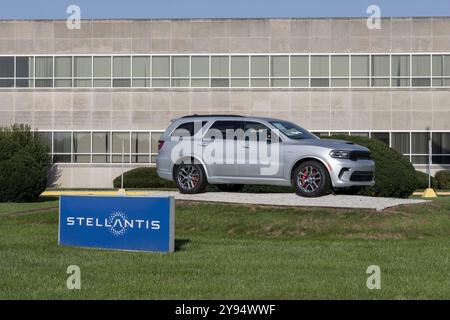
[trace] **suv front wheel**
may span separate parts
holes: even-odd
[[[174,175],[174,181],[178,188],[181,193],[187,194],[191,194],[200,193],[204,191],[207,185],[207,181],[205,173],[202,166],[198,164],[190,163],[182,163],[175,168]]]
[[[330,178],[326,169],[320,162],[316,161],[306,161],[300,165],[294,170],[293,177],[293,182],[295,187],[298,194],[305,197],[316,197],[320,196],[324,194],[329,190],[330,186]]]

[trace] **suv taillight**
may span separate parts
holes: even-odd
[[[160,148],[162,148],[164,144],[164,140],[158,140],[158,151],[162,149]]]

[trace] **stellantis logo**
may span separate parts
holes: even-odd
[[[66,222],[66,226],[76,226],[98,228],[107,228],[112,235],[117,237],[125,235],[129,229],[160,230],[160,221],[154,220],[134,219],[130,219],[122,210],[118,210],[111,213],[108,218],[103,219],[99,218],[89,217],[67,217]]]

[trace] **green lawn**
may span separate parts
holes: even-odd
[[[102,299],[108,298],[167,299],[430,299],[450,299],[450,198],[442,197],[430,204],[398,207],[383,212],[352,210],[277,208],[239,205],[176,203],[176,252],[172,254],[138,253],[63,247],[57,246],[57,210],[48,208],[39,213],[38,208],[58,207],[55,199],[32,204],[0,204],[0,298],[63,299],[83,298]],[[82,277],[82,290],[68,290],[66,286],[66,267],[72,264],[80,265]],[[372,264],[381,266],[381,290],[368,290],[366,268]]]
[[[43,198],[39,199],[39,201],[32,203],[0,203],[0,215],[21,212],[29,211],[48,208],[53,207],[58,207],[58,198],[48,198]]]

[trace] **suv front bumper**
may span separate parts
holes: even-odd
[[[371,160],[357,160],[355,161],[347,159],[336,159],[332,158],[329,162],[329,165],[331,169],[330,174],[332,185],[334,187],[340,187],[363,186],[373,186],[375,183],[374,179],[375,167],[375,163]]]

